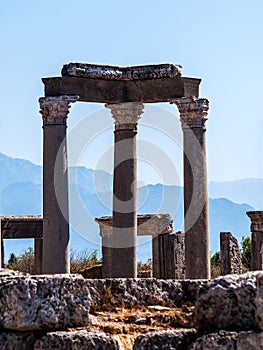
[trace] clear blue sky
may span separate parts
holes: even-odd
[[[43,93],[42,77],[58,76],[63,64],[75,61],[119,65],[132,65],[168,62],[182,64],[184,76],[202,77],[201,96],[209,99],[211,104],[207,126],[207,143],[209,180],[230,180],[251,177],[263,178],[263,166],[261,161],[263,120],[262,110],[263,68],[263,0],[257,0],[190,0],[186,1],[170,0],[159,1],[139,0],[127,1],[51,0],[40,1],[30,0],[10,0],[1,2],[0,7],[1,54],[0,59],[1,76],[0,81],[1,110],[0,125],[0,151],[12,157],[21,157],[39,164],[42,162],[42,123],[37,100]],[[77,103],[72,109],[69,119],[69,131],[86,115],[102,106]],[[173,154],[168,141],[163,140],[162,148]],[[85,161],[86,167],[93,167],[96,162],[90,154],[90,161]],[[177,108],[167,107],[178,118]],[[157,181],[153,175],[148,175],[149,182]],[[138,136],[144,138],[143,127]],[[108,139],[108,144],[112,144],[112,139]]]

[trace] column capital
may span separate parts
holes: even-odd
[[[173,99],[169,100],[171,104],[176,104],[180,113],[180,119],[182,123],[182,128],[200,128],[205,129],[205,124],[207,117],[209,106],[209,101],[205,98],[197,98],[193,96],[191,97],[185,97]]]
[[[251,232],[259,231],[262,232],[263,230],[263,211],[250,211],[246,212],[246,213],[249,218],[250,218],[251,222]]]
[[[69,112],[70,106],[70,104],[75,102],[77,101],[79,97],[77,96],[72,96],[62,95],[64,96],[44,97],[39,98],[40,110],[41,115],[42,113],[43,122],[43,126],[50,125],[66,125],[66,120]]]
[[[136,129],[137,124],[141,114],[143,113],[144,106],[143,103],[135,102],[129,102],[129,103],[107,104],[106,103],[105,107],[110,109],[113,117],[115,121],[115,129],[123,130],[128,129]]]

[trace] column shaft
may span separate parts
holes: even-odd
[[[115,124],[114,159],[113,201],[113,220],[112,235],[110,238],[110,246],[107,252],[110,256],[108,258],[112,265],[109,277],[116,277],[137,278],[137,183],[137,169],[136,146],[137,122],[143,109],[143,105],[139,103],[127,103],[125,104],[111,105],[107,106],[111,109]]]
[[[193,279],[210,279],[210,249],[209,228],[208,205],[207,175],[206,160],[206,155],[205,124],[209,102],[205,99],[197,99],[193,97],[172,100],[178,107],[182,123],[183,131],[184,163],[184,215],[185,237],[185,252],[186,278]]]
[[[43,130],[44,134],[43,147],[43,274],[70,273],[69,242],[68,193],[68,165],[67,161],[66,120],[69,109],[69,104],[76,101],[77,97],[60,96],[62,97],[49,97],[40,99],[41,114],[43,115]]]

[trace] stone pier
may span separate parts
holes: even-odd
[[[77,96],[58,96],[56,97],[43,97],[39,99],[40,107],[40,112],[43,118],[44,143],[43,148],[43,230],[44,234],[43,243],[43,273],[46,274],[70,273],[69,244],[68,202],[68,174],[67,151],[66,132],[67,124],[66,122],[70,107],[70,103],[77,101]]]
[[[251,238],[252,242],[251,253],[251,270],[254,271],[259,270],[263,270],[263,211],[250,211],[246,213],[251,220]]]
[[[137,165],[136,146],[137,124],[143,111],[143,103],[121,103],[119,104],[107,104],[106,107],[110,109],[115,120],[114,161],[113,200],[113,227],[112,234],[110,238],[108,255],[112,265],[111,272],[111,276],[104,277],[124,277],[128,278],[137,277],[137,184]]]
[[[221,273],[222,275],[233,274],[242,274],[242,266],[241,255],[239,246],[238,241],[230,232],[221,232],[220,235],[220,247],[221,269]]]
[[[206,156],[206,143],[205,134],[206,130],[205,123],[207,119],[209,104],[208,100],[203,98],[189,97],[174,99],[169,102],[176,104],[179,109],[183,132],[184,162],[184,215],[185,237],[185,249],[186,279],[210,279],[210,251],[209,234],[208,211],[208,198],[207,179]]]

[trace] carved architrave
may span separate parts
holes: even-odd
[[[105,107],[110,109],[112,113],[112,117],[114,118],[115,122],[115,130],[126,129],[133,129],[133,130],[137,128],[137,124],[141,114],[143,113],[144,106],[143,103],[122,103],[118,104],[106,104]]]
[[[40,109],[40,113],[42,114],[43,122],[43,126],[50,125],[66,125],[66,121],[69,111],[70,107],[70,103],[74,103],[78,100],[78,96],[71,96],[63,95],[65,96],[46,97],[42,97],[39,99]]]
[[[125,81],[136,80],[155,79],[180,77],[182,74],[182,68],[180,65],[170,64],[149,65],[128,67],[109,66],[81,63],[70,63],[63,66],[62,71],[62,76],[67,76],[80,77],[92,79],[113,80]]]
[[[209,101],[205,98],[197,98],[192,96],[190,97],[184,97],[170,100],[170,103],[176,104],[180,113],[180,119],[182,123],[182,128],[200,128],[205,129],[205,124],[207,117],[209,106]]]

